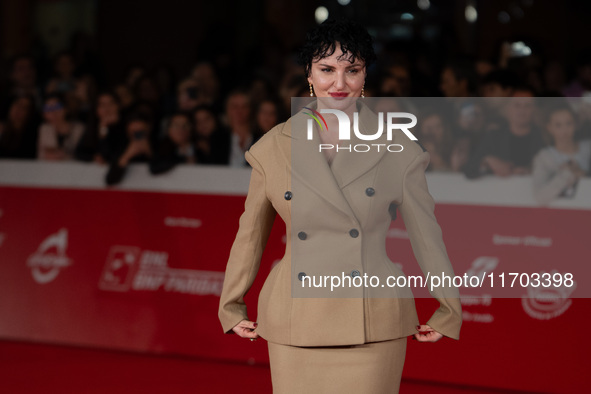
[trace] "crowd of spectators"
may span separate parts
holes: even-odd
[[[170,67],[150,69],[140,65],[130,66],[122,81],[114,84],[99,83],[97,78],[78,64],[74,55],[66,51],[55,56],[51,72],[39,73],[38,63],[33,56],[25,54],[13,58],[0,97],[0,158],[45,160],[49,161],[78,160],[108,166],[106,183],[111,185],[122,181],[129,163],[146,162],[154,175],[166,172],[178,164],[245,166],[244,152],[273,126],[285,120],[291,111],[291,97],[309,97],[309,87],[302,68],[291,57],[284,62],[281,81],[272,82],[262,71],[236,86],[227,86],[225,74],[217,69],[214,62],[200,61],[178,83]],[[492,174],[498,176],[532,174],[537,201],[548,202],[560,196],[573,195],[579,178],[591,175],[591,110],[591,55],[581,53],[571,78],[562,64],[550,61],[532,66],[522,59],[510,59],[509,55],[494,64],[465,57],[456,57],[435,70],[418,59],[388,57],[368,72],[365,97],[394,97],[398,107],[417,113],[420,120],[416,131],[418,139],[431,156],[428,171],[462,172],[469,180]],[[426,105],[419,97],[439,98],[434,105]],[[40,81],[39,74],[51,75]]]

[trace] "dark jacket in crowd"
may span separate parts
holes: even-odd
[[[155,155],[150,161],[149,167],[151,174],[161,174],[169,171],[179,164],[187,163],[189,157],[179,154],[178,147],[169,137],[165,137],[159,144]]]
[[[505,161],[511,162],[514,166],[529,168],[530,170],[533,158],[538,151],[547,145],[543,141],[542,134],[540,129],[532,125],[531,131],[527,134],[523,136],[519,136],[512,134],[507,124],[497,129],[488,130],[483,136],[472,152],[468,161],[462,169],[467,178],[472,179],[485,175],[494,173],[488,167],[484,168],[481,164],[485,156],[494,156]]]
[[[6,123],[0,136],[0,158],[23,159],[35,159],[37,155],[38,123],[36,122],[30,122],[21,130],[16,130]]]
[[[109,163],[114,160],[127,145],[127,140],[123,123],[118,123],[108,126],[107,134],[104,138],[100,138],[98,128],[94,126],[86,130],[77,147],[75,153],[76,160],[87,161],[93,161],[96,155],[100,155],[104,161]]]

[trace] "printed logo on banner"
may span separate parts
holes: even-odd
[[[466,272],[467,277],[478,277],[480,281],[484,280],[485,274],[493,272],[499,263],[499,259],[497,257],[487,256],[480,256],[473,261],[470,267]]]
[[[31,268],[32,276],[37,283],[44,284],[53,281],[58,275],[62,269],[72,264],[72,261],[67,257],[66,252],[68,244],[68,229],[62,228],[56,233],[49,236],[41,243],[36,252],[29,257],[27,261],[27,266]]]
[[[465,294],[461,294],[461,303],[463,308],[462,317],[465,322],[486,323],[494,323],[494,317],[491,313],[473,312],[466,310],[466,307],[479,305],[487,307],[491,305],[492,301],[492,296],[489,294],[483,294],[478,297]],[[473,260],[466,273],[467,278],[476,277],[480,280],[484,280],[486,274],[494,271],[497,267],[499,263],[499,259],[497,257],[489,256],[480,256]]]
[[[198,295],[221,295],[224,276],[224,272],[169,268],[168,263],[168,253],[161,251],[142,250],[138,247],[128,246],[113,246],[109,252],[99,283],[99,288],[103,290],[124,292],[131,291],[161,291]]]
[[[539,287],[527,286],[527,295],[522,296],[522,305],[526,313],[532,318],[540,320],[547,320],[555,318],[563,314],[572,304],[571,295],[576,288],[576,282],[573,280],[573,285],[569,287],[563,285],[559,287]],[[557,274],[557,270],[552,270],[549,274]]]
[[[100,289],[112,291],[126,291],[130,288],[133,270],[136,266],[140,253],[140,248],[125,246],[113,246],[110,251],[100,279],[99,286]]]

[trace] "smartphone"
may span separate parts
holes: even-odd
[[[146,133],[145,131],[141,130],[139,131],[135,131],[133,134],[133,139],[136,140],[140,140],[145,139]]]
[[[197,99],[198,97],[198,88],[196,87],[190,87],[186,89],[186,92],[189,98],[192,99]]]

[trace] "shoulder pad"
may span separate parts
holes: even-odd
[[[424,153],[425,152],[427,151],[423,145],[417,140],[414,140],[414,142],[415,142],[420,146]]]

